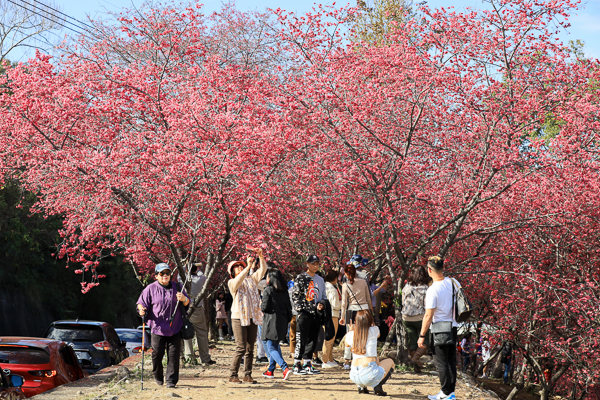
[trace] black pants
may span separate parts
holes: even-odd
[[[151,340],[153,352],[152,353],[152,369],[154,377],[156,381],[162,383],[164,379],[162,360],[166,350],[167,356],[167,361],[166,380],[167,384],[177,384],[179,376],[179,357],[181,349],[181,334],[179,333],[172,336],[160,336],[152,333]]]
[[[318,339],[321,326],[318,315],[305,312],[300,312],[297,318],[296,339],[296,344],[294,356],[294,361],[305,360],[311,360],[313,353],[317,347]]]
[[[442,392],[447,395],[455,391],[457,374],[456,361],[456,345],[446,345],[442,346],[433,346],[433,356],[438,374]],[[456,342],[457,333],[457,329],[453,328],[454,337]]]

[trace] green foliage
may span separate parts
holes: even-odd
[[[386,36],[393,32],[395,26],[412,17],[411,2],[407,0],[374,0],[372,5],[368,4],[363,0],[358,0],[358,7],[361,11],[355,21],[355,36],[360,40],[381,45],[386,45]]]
[[[11,283],[20,287],[29,282],[23,268],[41,269],[44,264],[52,260],[48,253],[59,238],[58,231],[62,226],[62,221],[56,217],[45,218],[41,215],[37,214],[30,215],[29,209],[37,199],[35,195],[25,191],[13,180],[8,180],[0,190],[0,263],[3,267],[0,273],[0,284],[10,278]]]
[[[554,114],[550,113],[545,117],[544,125],[539,128],[531,132],[529,139],[533,141],[543,140],[547,145],[549,141],[554,138],[560,133],[561,129],[565,122],[556,118]]]
[[[403,373],[410,372],[414,372],[414,368],[413,367],[401,364],[396,364],[395,367],[395,371],[398,372],[405,372]]]
[[[99,320],[109,322],[116,327],[123,326],[130,327],[139,325],[138,317],[135,312],[135,303],[143,287],[137,279],[131,266],[117,257],[107,258],[103,260],[98,268],[98,273],[107,275],[99,285],[86,294],[81,294],[81,281],[84,277],[73,272],[76,266],[67,268],[65,261],[53,256],[60,238],[58,232],[62,227],[62,219],[56,216],[46,217],[40,214],[32,214],[30,210],[37,199],[37,195],[26,191],[14,180],[7,180],[5,186],[0,188],[0,290],[10,293],[21,294],[30,302],[27,309],[43,309],[49,311],[55,319],[74,318]]]
[[[572,40],[568,41],[571,54],[578,60],[582,60],[586,59],[584,50],[585,44],[586,43],[578,39],[574,41]]]

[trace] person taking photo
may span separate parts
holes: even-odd
[[[263,315],[260,309],[261,303],[257,285],[267,270],[267,265],[261,248],[254,250],[258,258],[259,269],[252,275],[248,275],[255,265],[256,260],[248,256],[247,263],[240,261],[231,261],[228,266],[228,272],[231,278],[228,282],[228,288],[233,297],[232,308],[232,324],[236,347],[230,370],[229,382],[236,383],[242,382],[238,377],[238,373],[243,356],[244,360],[244,382],[253,384],[257,383],[252,377],[252,368],[254,349],[257,337],[258,325],[262,325]]]

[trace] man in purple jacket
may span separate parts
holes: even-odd
[[[137,302],[138,313],[142,316],[146,316],[151,332],[153,374],[157,385],[163,385],[163,371],[162,360],[166,349],[167,355],[167,362],[166,379],[167,387],[174,388],[178,381],[179,375],[179,356],[181,349],[181,331],[183,324],[184,307],[189,305],[190,299],[177,282],[171,280],[172,271],[166,263],[159,263],[155,268],[157,282],[148,285],[142,292]],[[171,321],[171,317],[177,307],[177,311]]]

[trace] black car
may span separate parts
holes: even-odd
[[[61,340],[69,344],[73,349],[79,361],[84,369],[89,373],[93,373],[108,366],[118,364],[129,356],[126,343],[121,341],[114,328],[108,323],[104,322],[81,320],[63,320],[53,322],[46,332],[44,336],[51,339]]]

